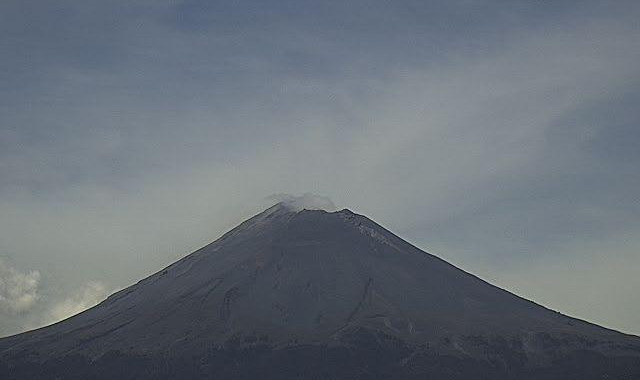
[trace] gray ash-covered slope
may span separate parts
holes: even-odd
[[[640,379],[640,339],[575,319],[545,308],[489,284],[409,244],[367,218],[347,210],[332,213],[319,210],[292,211],[281,203],[246,221],[217,240],[163,270],[114,295],[92,309],[51,326],[0,340],[0,378],[150,378],[292,379],[327,378],[398,379],[421,378],[464,379],[471,378],[512,379]]]

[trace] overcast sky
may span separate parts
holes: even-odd
[[[418,246],[500,286],[558,311],[630,333],[640,334],[640,8],[638,1],[306,1],[204,1],[3,0],[0,4],[0,336],[51,323],[87,307],[211,241],[236,224],[270,205],[265,198],[274,193],[300,194],[310,192],[330,197],[337,206],[363,213]]]

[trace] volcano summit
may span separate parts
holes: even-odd
[[[57,324],[0,340],[0,378],[5,379],[165,379],[494,379],[640,379],[640,339],[560,314],[493,286],[404,241],[367,218],[349,211],[296,210],[280,203],[246,221],[213,242],[159,272],[115,294],[97,306]]]

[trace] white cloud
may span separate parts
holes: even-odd
[[[27,312],[35,305],[39,297],[38,292],[38,288],[41,274],[37,271],[22,272],[18,270],[6,263],[0,258],[0,315],[6,314],[13,315]]]
[[[84,285],[80,291],[58,303],[54,304],[46,317],[47,319],[46,323],[54,323],[68,318],[94,306],[106,298],[109,292],[103,283],[96,281],[91,281]]]
[[[95,305],[106,298],[110,291],[104,284],[98,281],[90,281],[83,286],[75,293],[65,298],[55,295],[58,291],[47,288],[42,284],[40,271],[36,270],[21,271],[0,258],[0,337],[40,327],[57,322],[79,313]]]

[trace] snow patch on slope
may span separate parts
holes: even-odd
[[[394,248],[400,249],[388,239],[381,233],[375,229],[367,225],[361,221],[358,215],[353,213],[350,211],[345,209],[338,214],[342,219],[356,227],[359,231],[361,233],[372,238],[381,243],[385,244]]]

